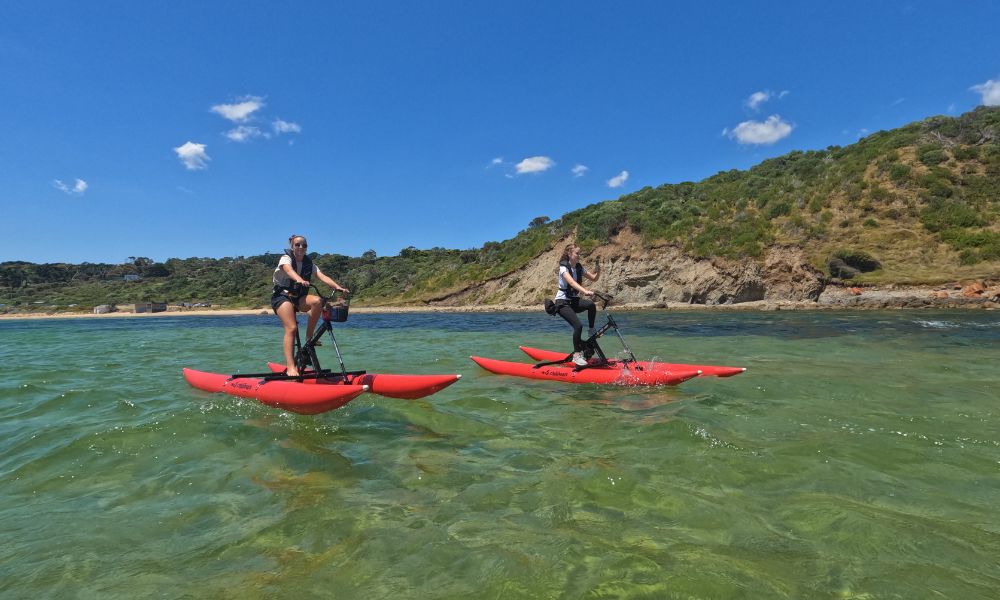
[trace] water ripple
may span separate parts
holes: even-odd
[[[995,557],[1000,554],[998,417],[1000,326],[990,313],[879,312],[875,313],[615,313],[639,358],[749,366],[748,373],[730,379],[699,378],[675,387],[642,389],[520,381],[483,372],[466,358],[470,353],[523,361],[518,344],[561,349],[570,340],[564,323],[540,314],[450,314],[358,315],[335,331],[348,367],[380,372],[462,372],[462,381],[428,399],[405,401],[363,395],[340,410],[313,417],[282,412],[253,401],[189,389],[179,372],[184,365],[219,372],[254,372],[280,357],[280,326],[272,316],[0,322],[0,359],[17,366],[0,385],[0,564],[4,564],[3,595],[87,597],[207,597],[323,596],[336,589],[338,598],[453,597],[925,597],[929,588],[947,597],[992,598],[1000,584]],[[618,353],[617,340],[607,339],[604,350]]]

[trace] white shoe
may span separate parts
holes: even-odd
[[[597,331],[595,328],[589,328],[588,334],[589,336],[589,338],[593,338],[596,335]]]
[[[576,366],[585,366],[588,364],[586,360],[581,352],[576,352],[573,354],[572,361]]]

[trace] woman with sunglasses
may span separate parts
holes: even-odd
[[[272,308],[284,326],[283,348],[288,375],[296,376],[300,374],[295,367],[292,353],[294,338],[297,327],[296,312],[308,312],[307,339],[312,337],[322,309],[320,297],[308,293],[308,288],[314,275],[334,290],[349,294],[349,290],[321,272],[306,253],[308,244],[304,236],[294,235],[289,238],[290,248],[282,255],[273,276],[274,287],[271,302]]]

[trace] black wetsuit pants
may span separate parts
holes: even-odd
[[[554,301],[558,308],[558,314],[574,328],[573,337],[574,351],[578,352],[584,350],[585,346],[582,339],[582,334],[583,326],[576,314],[587,310],[588,316],[589,327],[594,328],[596,313],[596,305],[590,300],[585,298],[575,297],[571,299],[561,299]]]

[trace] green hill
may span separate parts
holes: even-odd
[[[896,129],[875,133],[851,145],[816,151],[798,151],[764,161],[748,170],[721,172],[704,180],[648,188],[574,211],[554,220],[541,216],[511,239],[470,250],[406,248],[393,257],[313,255],[322,269],[356,290],[355,300],[366,305],[417,304],[452,290],[515,271],[563,237],[574,233],[583,248],[594,248],[626,228],[638,233],[649,247],[674,244],[696,257],[758,257],[772,244],[802,247],[813,266],[833,275],[852,275],[859,281],[882,283],[936,283],[961,278],[995,278],[1000,271],[1000,107],[982,107],[955,118],[934,117]],[[196,302],[248,307],[267,306],[276,254],[249,257],[171,259],[159,264],[140,256],[124,264],[33,264],[13,261],[0,264],[1,302],[10,307],[46,309],[141,301]],[[142,276],[137,283],[122,280],[128,273]],[[840,270],[845,263],[866,272]]]
[[[956,273],[997,273],[1000,259],[1000,107],[980,108],[956,118],[935,117],[891,131],[875,133],[847,147],[830,147],[823,151],[795,152],[763,162],[749,170],[721,172],[698,183],[683,183],[646,189],[565,215],[563,224],[577,227],[578,237],[594,245],[628,224],[650,244],[672,241],[696,256],[758,256],[766,246],[777,243],[804,247],[815,266],[825,269],[830,256],[837,251],[863,251],[877,258],[884,267],[871,277],[886,282],[942,280]]]

